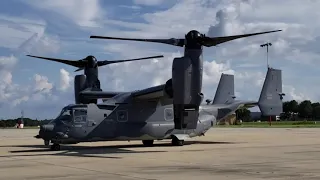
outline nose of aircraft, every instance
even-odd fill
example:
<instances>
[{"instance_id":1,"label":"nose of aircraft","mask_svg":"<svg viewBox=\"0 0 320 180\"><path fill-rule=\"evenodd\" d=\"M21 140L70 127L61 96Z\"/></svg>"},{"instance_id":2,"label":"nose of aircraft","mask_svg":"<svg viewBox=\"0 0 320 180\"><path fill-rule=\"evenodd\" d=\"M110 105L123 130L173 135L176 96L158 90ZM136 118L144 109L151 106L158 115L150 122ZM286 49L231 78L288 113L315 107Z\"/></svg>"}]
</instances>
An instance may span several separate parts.
<instances>
[{"instance_id":1,"label":"nose of aircraft","mask_svg":"<svg viewBox=\"0 0 320 180\"><path fill-rule=\"evenodd\" d=\"M44 139L50 139L52 135L54 127L54 125L52 124L44 124L46 125L41 125L40 127L39 136L43 138Z\"/></svg>"},{"instance_id":2,"label":"nose of aircraft","mask_svg":"<svg viewBox=\"0 0 320 180\"><path fill-rule=\"evenodd\" d=\"M54 127L54 125L52 124L44 124L46 125L42 125L40 128L40 130L52 132Z\"/></svg>"}]
</instances>

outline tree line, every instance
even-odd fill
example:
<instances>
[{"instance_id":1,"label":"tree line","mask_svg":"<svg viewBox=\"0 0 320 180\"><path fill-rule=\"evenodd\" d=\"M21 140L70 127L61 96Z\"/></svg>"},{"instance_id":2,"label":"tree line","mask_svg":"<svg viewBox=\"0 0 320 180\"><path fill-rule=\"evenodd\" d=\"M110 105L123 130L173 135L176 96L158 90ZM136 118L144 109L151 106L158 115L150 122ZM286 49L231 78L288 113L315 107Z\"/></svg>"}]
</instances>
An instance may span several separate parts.
<instances>
[{"instance_id":1,"label":"tree line","mask_svg":"<svg viewBox=\"0 0 320 180\"><path fill-rule=\"evenodd\" d=\"M283 105L283 113L282 118L287 119L294 120L299 119L303 119L320 120L320 103L318 102L312 102L309 100L305 100L299 103L297 101L293 100L282 103L284 104Z\"/></svg>"},{"instance_id":2,"label":"tree line","mask_svg":"<svg viewBox=\"0 0 320 180\"><path fill-rule=\"evenodd\" d=\"M44 124L48 124L47 123L52 120L50 120L44 119L46 120L36 120L38 119L34 120L29 118L23 118L23 122L24 126L39 126ZM0 120L0 128L13 127L15 127L16 126L18 122L21 118L18 118L14 119L10 119L4 120Z\"/></svg>"}]
</instances>

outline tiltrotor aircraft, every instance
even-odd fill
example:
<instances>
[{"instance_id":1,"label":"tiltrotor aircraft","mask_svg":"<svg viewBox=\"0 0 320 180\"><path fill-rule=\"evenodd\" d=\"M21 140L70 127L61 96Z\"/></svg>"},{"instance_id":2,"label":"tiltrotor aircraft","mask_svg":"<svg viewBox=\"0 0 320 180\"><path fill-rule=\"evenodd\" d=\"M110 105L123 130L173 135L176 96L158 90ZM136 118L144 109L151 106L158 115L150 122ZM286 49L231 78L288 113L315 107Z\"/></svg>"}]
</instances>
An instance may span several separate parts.
<instances>
[{"instance_id":1,"label":"tiltrotor aircraft","mask_svg":"<svg viewBox=\"0 0 320 180\"><path fill-rule=\"evenodd\" d=\"M232 36L218 37L207 37L192 29L185 37L185 39L138 39L118 38L95 36L90 37L94 38L117 39L156 42L180 46L185 46L185 52L183 57L179 58L174 58L172 68L172 78L164 84L137 91L118 93L113 94L111 98L109 91L105 93L110 97L101 104L92 103L84 104L78 103L64 107L58 117L46 125L41 126L39 134L35 137L44 139L46 146L51 140L51 150L60 150L60 144L69 144L92 141L125 140L142 140L144 145L151 146L155 140L172 139L172 145L183 145L184 141L187 137L194 137L202 134L215 124L217 117L223 117L231 112L230 108L235 106L211 104L202 106L203 94L201 93L202 87L202 73L203 69L202 50L202 46L215 46L222 43L236 39L251 36L275 32L278 31L270 31L258 33ZM276 82L281 84L281 74L279 78L276 72L281 73L281 71L275 71L273 79L270 71L259 101L255 103L250 102L251 105L258 105L263 115L266 116L279 115L282 111L282 88L280 84L277 89L272 82ZM75 85L79 84L79 79L75 79ZM104 98L103 92L100 92L101 97L95 98ZM218 113L226 114L224 116ZM221 101L216 100L216 103Z\"/></svg>"}]
</instances>

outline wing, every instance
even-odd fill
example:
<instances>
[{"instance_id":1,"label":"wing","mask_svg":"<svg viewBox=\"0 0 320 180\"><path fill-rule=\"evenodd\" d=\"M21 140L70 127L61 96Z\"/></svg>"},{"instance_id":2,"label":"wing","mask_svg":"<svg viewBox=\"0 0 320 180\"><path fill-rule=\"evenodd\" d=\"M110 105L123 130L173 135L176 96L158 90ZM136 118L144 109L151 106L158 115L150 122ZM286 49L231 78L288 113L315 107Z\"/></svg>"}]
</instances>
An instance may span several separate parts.
<instances>
[{"instance_id":1,"label":"wing","mask_svg":"<svg viewBox=\"0 0 320 180\"><path fill-rule=\"evenodd\" d=\"M161 84L163 85L160 85L148 88L145 89L132 92L131 97L132 95L133 100L140 101L156 101L161 100L161 102L163 105L168 104L172 104L172 99L166 94L165 89L165 84Z\"/></svg>"},{"instance_id":2,"label":"wing","mask_svg":"<svg viewBox=\"0 0 320 180\"><path fill-rule=\"evenodd\" d=\"M83 91L79 93L81 94L80 95L88 99L108 99L113 97L119 94L124 93L126 92L120 92L104 91Z\"/></svg>"},{"instance_id":3,"label":"wing","mask_svg":"<svg viewBox=\"0 0 320 180\"><path fill-rule=\"evenodd\" d=\"M141 90L135 91L132 93L132 97L135 99L140 100L145 100L158 99L165 96L164 91L165 84L161 85L148 88Z\"/></svg>"},{"instance_id":4,"label":"wing","mask_svg":"<svg viewBox=\"0 0 320 180\"><path fill-rule=\"evenodd\" d=\"M169 102L167 101L165 102L170 103L170 99L164 90L165 86L165 84L163 84L161 85L152 87L144 89L131 92L131 98L132 96L133 100L142 101L169 100ZM88 99L101 99L104 101L105 101L119 94L125 93L129 93L128 92L124 92L106 91L83 91L79 93L81 94L80 95Z\"/></svg>"}]
</instances>

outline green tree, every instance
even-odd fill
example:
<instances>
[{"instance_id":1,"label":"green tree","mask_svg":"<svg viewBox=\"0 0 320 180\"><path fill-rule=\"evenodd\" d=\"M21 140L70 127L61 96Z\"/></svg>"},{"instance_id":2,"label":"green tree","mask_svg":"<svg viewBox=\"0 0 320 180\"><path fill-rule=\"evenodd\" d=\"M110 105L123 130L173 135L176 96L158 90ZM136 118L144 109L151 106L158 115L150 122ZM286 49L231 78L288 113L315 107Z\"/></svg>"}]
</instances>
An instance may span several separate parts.
<instances>
[{"instance_id":1,"label":"green tree","mask_svg":"<svg viewBox=\"0 0 320 180\"><path fill-rule=\"evenodd\" d=\"M297 101L293 100L289 101L283 102L283 112L285 112L281 115L281 119L285 119L289 120L288 119L292 120L296 118L295 117L293 113L298 113L299 107L299 105Z\"/></svg>"},{"instance_id":2,"label":"green tree","mask_svg":"<svg viewBox=\"0 0 320 180\"><path fill-rule=\"evenodd\" d=\"M314 119L320 118L319 117L317 113L316 107L320 106L320 103L318 102L314 103L311 104L313 109L312 116L313 120Z\"/></svg>"},{"instance_id":3,"label":"green tree","mask_svg":"<svg viewBox=\"0 0 320 180\"><path fill-rule=\"evenodd\" d=\"M2 120L0 120L0 127L6 127L6 123Z\"/></svg>"},{"instance_id":4,"label":"green tree","mask_svg":"<svg viewBox=\"0 0 320 180\"><path fill-rule=\"evenodd\" d=\"M312 104L310 100L304 100L306 101L302 101L299 105L298 108L299 116L303 118L308 118L312 116L313 111Z\"/></svg>"},{"instance_id":5,"label":"green tree","mask_svg":"<svg viewBox=\"0 0 320 180\"><path fill-rule=\"evenodd\" d=\"M290 112L297 113L298 113L299 107L299 105L297 101L293 100L292 99L289 103L289 106Z\"/></svg>"},{"instance_id":6,"label":"green tree","mask_svg":"<svg viewBox=\"0 0 320 180\"><path fill-rule=\"evenodd\" d=\"M317 106L313 108L313 112L312 115L313 113L313 118L316 119L320 119L320 105Z\"/></svg>"},{"instance_id":7,"label":"green tree","mask_svg":"<svg viewBox=\"0 0 320 180\"><path fill-rule=\"evenodd\" d=\"M314 103L311 104L313 108L318 107L316 106L320 106L320 103L318 102Z\"/></svg>"},{"instance_id":8,"label":"green tree","mask_svg":"<svg viewBox=\"0 0 320 180\"><path fill-rule=\"evenodd\" d=\"M283 102L283 112L287 114L289 114L291 111L290 104L289 106L289 101L285 101L287 102Z\"/></svg>"},{"instance_id":9,"label":"green tree","mask_svg":"<svg viewBox=\"0 0 320 180\"><path fill-rule=\"evenodd\" d=\"M250 121L251 119L251 111L246 108L239 108L239 109L235 111L237 119L240 119L244 121Z\"/></svg>"}]
</instances>

